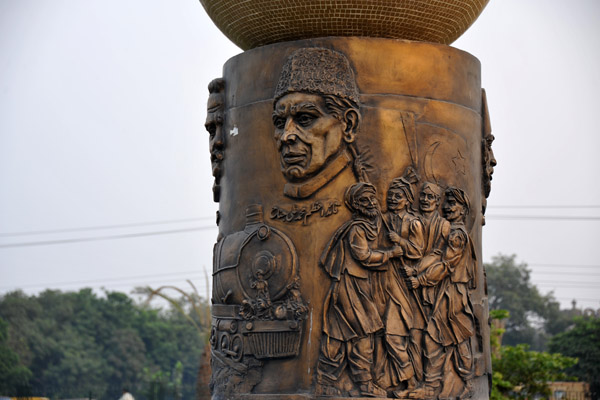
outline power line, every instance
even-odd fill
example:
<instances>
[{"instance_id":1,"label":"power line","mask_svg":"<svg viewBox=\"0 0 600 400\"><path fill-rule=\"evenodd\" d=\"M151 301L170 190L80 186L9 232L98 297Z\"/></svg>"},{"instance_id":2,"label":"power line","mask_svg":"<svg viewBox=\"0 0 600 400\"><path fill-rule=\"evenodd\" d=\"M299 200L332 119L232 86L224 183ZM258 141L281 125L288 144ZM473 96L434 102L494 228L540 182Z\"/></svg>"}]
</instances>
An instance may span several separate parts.
<instances>
[{"instance_id":1,"label":"power line","mask_svg":"<svg viewBox=\"0 0 600 400\"><path fill-rule=\"evenodd\" d=\"M82 238L77 238L54 240L40 241L5 244L0 244L0 248L7 248L24 247L53 245L74 243L98 241L122 239L140 237L154 236L190 232L207 230L216 229L216 226L203 226L199 227L187 228L161 231L144 232L140 233L125 234L101 236Z\"/></svg>"},{"instance_id":2,"label":"power line","mask_svg":"<svg viewBox=\"0 0 600 400\"><path fill-rule=\"evenodd\" d=\"M533 263L527 263L527 266L547 267L554 268L566 267L583 268L600 268L600 265L595 265L573 264L555 264Z\"/></svg>"},{"instance_id":3,"label":"power line","mask_svg":"<svg viewBox=\"0 0 600 400\"><path fill-rule=\"evenodd\" d=\"M211 220L215 218L214 216L204 216L200 217L194 217L178 219L119 224L94 226L71 228L42 230L7 232L0 232L0 237L23 236L51 234L73 232L101 230L115 229L133 227L148 226L170 224L206 220ZM600 205L489 205L488 209L500 208L503 209L599 209ZM514 218L556 219L589 218L596 219L600 217L595 217L547 216L525 216L490 215L486 217L511 219Z\"/></svg>"},{"instance_id":4,"label":"power line","mask_svg":"<svg viewBox=\"0 0 600 400\"><path fill-rule=\"evenodd\" d=\"M534 285L539 286L550 286L558 288L579 288L583 289L587 288L592 289L600 288L600 283L594 283L590 284L578 282L533 282Z\"/></svg>"},{"instance_id":5,"label":"power line","mask_svg":"<svg viewBox=\"0 0 600 400\"><path fill-rule=\"evenodd\" d=\"M146 281L142 281L126 283L119 283L107 285L104 283L100 283L92 285L86 285L85 287L95 288L108 287L106 288L123 287L127 286L132 287L141 286L153 284L165 284L175 282L181 282L182 278L176 279L166 279ZM197 280L201 278L193 278L192 280ZM14 289L19 289L18 287ZM55 289L60 289L59 287Z\"/></svg>"},{"instance_id":6,"label":"power line","mask_svg":"<svg viewBox=\"0 0 600 400\"><path fill-rule=\"evenodd\" d=\"M26 289L27 288L45 287L68 286L86 284L100 284L117 281L164 277L168 277L180 275L193 275L200 274L204 275L207 271L203 270L197 270L179 271L166 273L138 275L113 278L102 278L90 280L65 281L59 282L18 285L2 286L0 289L5 289L15 287ZM538 283L545 284L564 284L562 283L586 284L590 282L574 281L565 282L561 281L545 281ZM537 283L531 282L535 285Z\"/></svg>"},{"instance_id":7,"label":"power line","mask_svg":"<svg viewBox=\"0 0 600 400\"><path fill-rule=\"evenodd\" d=\"M572 297L555 297L555 299L562 300L568 300L585 301L596 302L600 302L600 298L590 298Z\"/></svg>"},{"instance_id":8,"label":"power line","mask_svg":"<svg viewBox=\"0 0 600 400\"><path fill-rule=\"evenodd\" d=\"M489 210L495 208L512 209L595 209L600 208L600 205L495 205L492 204L488 205Z\"/></svg>"},{"instance_id":9,"label":"power line","mask_svg":"<svg viewBox=\"0 0 600 400\"><path fill-rule=\"evenodd\" d=\"M31 231L8 232L0 233L0 237L23 236L37 235L61 233L87 231L102 230L135 227L171 224L196 221L213 219L216 217L197 217L193 218L189 218L166 220L143 222L122 224L95 226L72 228L58 229Z\"/></svg>"},{"instance_id":10,"label":"power line","mask_svg":"<svg viewBox=\"0 0 600 400\"><path fill-rule=\"evenodd\" d=\"M560 275L558 274L565 276L582 276L591 277L600 276L600 273L594 273L578 272L566 271L568 272L548 271L538 271L535 270L531 271L539 275Z\"/></svg>"},{"instance_id":11,"label":"power line","mask_svg":"<svg viewBox=\"0 0 600 400\"><path fill-rule=\"evenodd\" d=\"M14 287L25 288L46 287L72 285L85 284L92 283L118 281L136 279L154 278L161 277L166 277L176 275L203 274L207 271L201 270L190 270L188 271L182 271L165 273L157 274L148 274L114 278L105 278L90 280L68 281L48 283L21 285L16 285L4 286L0 287L0 289L4 289Z\"/></svg>"},{"instance_id":12,"label":"power line","mask_svg":"<svg viewBox=\"0 0 600 400\"><path fill-rule=\"evenodd\" d=\"M560 220L569 221L567 220L576 221L600 221L600 216L554 216L548 215L544 216L526 215L486 215L486 219L511 220L551 220L556 221Z\"/></svg>"},{"instance_id":13,"label":"power line","mask_svg":"<svg viewBox=\"0 0 600 400\"><path fill-rule=\"evenodd\" d=\"M573 284L594 285L600 285L600 281L591 281L593 282L588 281L568 280L567 281L563 280L549 280L539 281L535 280L531 283L537 284L541 283L546 284Z\"/></svg>"}]
</instances>

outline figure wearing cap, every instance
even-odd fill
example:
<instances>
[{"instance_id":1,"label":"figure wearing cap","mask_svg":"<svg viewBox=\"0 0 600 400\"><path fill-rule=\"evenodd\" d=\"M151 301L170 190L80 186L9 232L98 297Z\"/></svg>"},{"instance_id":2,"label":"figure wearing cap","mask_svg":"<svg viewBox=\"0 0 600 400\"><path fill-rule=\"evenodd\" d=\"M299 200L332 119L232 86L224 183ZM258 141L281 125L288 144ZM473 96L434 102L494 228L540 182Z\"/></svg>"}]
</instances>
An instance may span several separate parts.
<instances>
[{"instance_id":1,"label":"figure wearing cap","mask_svg":"<svg viewBox=\"0 0 600 400\"><path fill-rule=\"evenodd\" d=\"M382 317L385 327L382 341L376 341L376 353L379 359L376 363L376 376L382 387L398 388L402 382L406 382L408 390L415 388L418 381L422 380L422 349L421 344L422 332L425 327L425 318L420 301L415 292L406 285L406 269L413 267L423 255L424 247L424 225L411 208L415 198L413 186L419 179L411 167L406 174L391 181L387 194L387 211L383 216L386 233L390 243L400 246L404 256L390 261L390 266L386 271L379 273L379 286L376 293L381 295L377 303L383 308ZM401 398L407 393L396 389L394 395Z\"/></svg>"},{"instance_id":2,"label":"figure wearing cap","mask_svg":"<svg viewBox=\"0 0 600 400\"><path fill-rule=\"evenodd\" d=\"M464 223L470 208L469 199L463 190L451 187L446 190L443 209L445 217L451 225L446 248L436 261L430 258L430 262L422 266L426 268L418 276L409 278L412 287L437 287L436 295L424 338L425 372L425 384L410 394L412 398L427 398L437 393L440 398L469 398L471 394L471 381L474 376L474 366L473 351L470 339L475 333L475 322L468 290L476 287L476 257L472 242ZM453 366L460 379L444 370ZM451 364L445 361L451 359Z\"/></svg>"},{"instance_id":3,"label":"figure wearing cap","mask_svg":"<svg viewBox=\"0 0 600 400\"><path fill-rule=\"evenodd\" d=\"M422 272L426 267L439 258L446 246L451 227L450 223L439 214L443 190L439 185L431 182L425 182L422 187L419 197L419 209L424 228L424 244L423 257L413 269L407 267L407 275L412 276ZM423 287L420 291L420 296L421 304L426 315L428 317L435 301L436 287Z\"/></svg>"},{"instance_id":4,"label":"figure wearing cap","mask_svg":"<svg viewBox=\"0 0 600 400\"><path fill-rule=\"evenodd\" d=\"M375 333L382 331L383 326L373 294L373 282L375 271L385 267L390 259L401 256L403 252L401 247L383 248L378 244L382 222L375 187L369 183L359 182L347 189L345 196L345 204L353 213L353 217L339 228L332 237L321 256L320 264L333 281L325 301L323 320L323 337L321 341L321 353L317 367L318 393L322 395L340 395L340 377L347 367L351 378L358 387L356 395L371 397L385 397L387 392L373 382L373 357Z\"/></svg>"},{"instance_id":5,"label":"figure wearing cap","mask_svg":"<svg viewBox=\"0 0 600 400\"><path fill-rule=\"evenodd\" d=\"M288 182L284 188L284 194L289 197L301 199L310 197L338 176L355 160L356 148L354 143L361 117L359 106L359 96L354 74L346 57L340 53L328 49L318 48L306 48L297 50L289 57L282 70L275 93L274 102L273 120L282 173ZM364 173L357 168L359 174Z\"/></svg>"}]
</instances>

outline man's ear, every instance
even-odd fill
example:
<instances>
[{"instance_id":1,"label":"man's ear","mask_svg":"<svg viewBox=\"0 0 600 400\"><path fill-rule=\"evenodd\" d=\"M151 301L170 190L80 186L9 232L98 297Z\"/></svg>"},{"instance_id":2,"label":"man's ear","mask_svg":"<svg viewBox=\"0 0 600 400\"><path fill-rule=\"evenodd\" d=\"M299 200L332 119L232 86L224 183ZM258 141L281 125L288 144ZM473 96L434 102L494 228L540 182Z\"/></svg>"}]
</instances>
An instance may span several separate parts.
<instances>
[{"instance_id":1,"label":"man's ear","mask_svg":"<svg viewBox=\"0 0 600 400\"><path fill-rule=\"evenodd\" d=\"M350 108L345 111L344 116L344 121L345 125L344 132L344 139L346 143L350 143L354 142L356 133L358 131L358 127L360 123L360 116L357 110Z\"/></svg>"}]
</instances>

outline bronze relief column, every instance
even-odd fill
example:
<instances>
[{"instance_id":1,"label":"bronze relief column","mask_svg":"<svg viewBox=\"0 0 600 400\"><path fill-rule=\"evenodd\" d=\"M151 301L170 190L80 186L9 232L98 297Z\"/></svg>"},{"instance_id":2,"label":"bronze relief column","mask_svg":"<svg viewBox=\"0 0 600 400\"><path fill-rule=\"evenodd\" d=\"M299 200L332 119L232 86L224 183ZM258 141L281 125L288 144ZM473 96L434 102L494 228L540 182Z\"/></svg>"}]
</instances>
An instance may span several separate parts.
<instances>
[{"instance_id":1,"label":"bronze relief column","mask_svg":"<svg viewBox=\"0 0 600 400\"><path fill-rule=\"evenodd\" d=\"M212 387L214 399L402 398L423 399L489 398L491 373L487 297L481 253L481 227L494 164L486 102L481 87L479 61L467 53L442 44L368 37L325 37L282 42L253 48L229 60L224 66L223 77L211 82L207 126L211 139L215 201L219 201L219 234L214 252L212 314Z\"/></svg>"}]
</instances>

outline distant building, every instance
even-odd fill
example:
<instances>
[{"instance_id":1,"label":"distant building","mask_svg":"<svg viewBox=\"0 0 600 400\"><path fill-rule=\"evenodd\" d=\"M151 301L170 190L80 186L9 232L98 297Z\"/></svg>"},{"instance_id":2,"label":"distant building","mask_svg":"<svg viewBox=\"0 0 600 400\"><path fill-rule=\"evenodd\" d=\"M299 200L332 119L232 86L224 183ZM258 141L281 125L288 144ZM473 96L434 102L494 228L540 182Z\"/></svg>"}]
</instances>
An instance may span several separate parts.
<instances>
[{"instance_id":1,"label":"distant building","mask_svg":"<svg viewBox=\"0 0 600 400\"><path fill-rule=\"evenodd\" d=\"M0 395L0 400L6 400L4 399L11 400L50 400L49 398L43 397L9 397L11 398L1 397Z\"/></svg>"},{"instance_id":2,"label":"distant building","mask_svg":"<svg viewBox=\"0 0 600 400\"><path fill-rule=\"evenodd\" d=\"M590 387L589 383L583 382L550 382L549 384L552 394L549 400L590 400L591 398Z\"/></svg>"}]
</instances>

